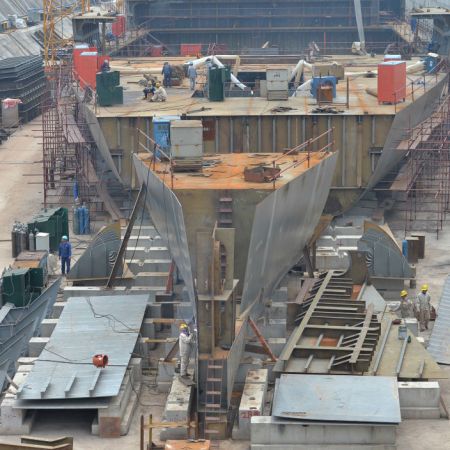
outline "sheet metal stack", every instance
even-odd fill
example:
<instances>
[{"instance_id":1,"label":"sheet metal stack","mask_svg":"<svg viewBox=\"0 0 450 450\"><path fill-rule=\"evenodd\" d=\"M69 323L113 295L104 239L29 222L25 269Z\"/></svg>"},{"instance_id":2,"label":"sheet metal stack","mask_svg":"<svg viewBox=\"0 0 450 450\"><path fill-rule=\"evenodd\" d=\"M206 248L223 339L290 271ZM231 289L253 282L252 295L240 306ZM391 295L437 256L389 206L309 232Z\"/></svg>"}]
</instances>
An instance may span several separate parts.
<instances>
[{"instance_id":1,"label":"sheet metal stack","mask_svg":"<svg viewBox=\"0 0 450 450\"><path fill-rule=\"evenodd\" d=\"M19 106L19 115L22 123L28 122L40 114L41 104L47 91L47 84L44 72L43 60L41 56L26 56L9 58L0 61L0 99L11 98L19 99L23 102Z\"/></svg>"}]
</instances>

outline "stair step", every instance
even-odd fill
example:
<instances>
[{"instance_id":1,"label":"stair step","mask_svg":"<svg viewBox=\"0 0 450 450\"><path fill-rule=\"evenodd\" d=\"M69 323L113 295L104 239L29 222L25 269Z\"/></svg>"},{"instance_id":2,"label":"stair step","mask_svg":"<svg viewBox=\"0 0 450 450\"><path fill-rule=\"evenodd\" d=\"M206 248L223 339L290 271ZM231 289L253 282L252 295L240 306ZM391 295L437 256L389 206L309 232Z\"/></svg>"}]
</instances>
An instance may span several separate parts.
<instances>
[{"instance_id":1,"label":"stair step","mask_svg":"<svg viewBox=\"0 0 450 450\"><path fill-rule=\"evenodd\" d=\"M208 365L208 369L222 369L223 367L223 365Z\"/></svg>"},{"instance_id":2,"label":"stair step","mask_svg":"<svg viewBox=\"0 0 450 450\"><path fill-rule=\"evenodd\" d=\"M209 429L205 429L205 433L210 434L219 434L219 431L217 430Z\"/></svg>"},{"instance_id":3,"label":"stair step","mask_svg":"<svg viewBox=\"0 0 450 450\"><path fill-rule=\"evenodd\" d=\"M216 403L206 403L205 406L207 408L220 409L221 407L221 405Z\"/></svg>"},{"instance_id":4,"label":"stair step","mask_svg":"<svg viewBox=\"0 0 450 450\"><path fill-rule=\"evenodd\" d=\"M205 417L205 421L208 422L221 422L223 421L221 417L213 417L209 416L211 417Z\"/></svg>"},{"instance_id":5,"label":"stair step","mask_svg":"<svg viewBox=\"0 0 450 450\"><path fill-rule=\"evenodd\" d=\"M222 197L221 199L220 197L220 202L232 202L232 198L230 197Z\"/></svg>"},{"instance_id":6,"label":"stair step","mask_svg":"<svg viewBox=\"0 0 450 450\"><path fill-rule=\"evenodd\" d=\"M209 395L221 395L221 391L206 391L206 394Z\"/></svg>"},{"instance_id":7,"label":"stair step","mask_svg":"<svg viewBox=\"0 0 450 450\"><path fill-rule=\"evenodd\" d=\"M232 222L232 220L230 219L221 219L220 218L219 223L224 223L231 224Z\"/></svg>"},{"instance_id":8,"label":"stair step","mask_svg":"<svg viewBox=\"0 0 450 450\"><path fill-rule=\"evenodd\" d=\"M233 211L233 209L231 208L219 208L218 212L219 211L221 213L232 213Z\"/></svg>"},{"instance_id":9,"label":"stair step","mask_svg":"<svg viewBox=\"0 0 450 450\"><path fill-rule=\"evenodd\" d=\"M213 377L214 378L207 378L207 381L210 382L219 382L223 380L221 378L217 378Z\"/></svg>"}]
</instances>

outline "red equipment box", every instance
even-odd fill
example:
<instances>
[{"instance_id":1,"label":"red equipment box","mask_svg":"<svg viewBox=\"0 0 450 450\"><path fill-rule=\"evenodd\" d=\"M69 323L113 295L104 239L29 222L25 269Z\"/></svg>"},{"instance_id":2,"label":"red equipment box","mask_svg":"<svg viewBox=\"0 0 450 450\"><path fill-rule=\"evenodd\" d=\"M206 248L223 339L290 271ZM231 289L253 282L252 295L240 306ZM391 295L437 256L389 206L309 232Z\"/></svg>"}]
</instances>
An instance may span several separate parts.
<instances>
[{"instance_id":1,"label":"red equipment box","mask_svg":"<svg viewBox=\"0 0 450 450\"><path fill-rule=\"evenodd\" d=\"M84 88L88 85L95 90L96 86L96 78L98 59L98 52L88 52L82 52L79 57L79 62L77 72L81 87Z\"/></svg>"},{"instance_id":2,"label":"red equipment box","mask_svg":"<svg viewBox=\"0 0 450 450\"><path fill-rule=\"evenodd\" d=\"M378 64L378 103L388 103L393 104L405 101L406 95L406 61L391 61Z\"/></svg>"},{"instance_id":3,"label":"red equipment box","mask_svg":"<svg viewBox=\"0 0 450 450\"><path fill-rule=\"evenodd\" d=\"M183 56L196 56L200 54L201 54L202 46L201 44L180 44L180 55Z\"/></svg>"},{"instance_id":4,"label":"red equipment box","mask_svg":"<svg viewBox=\"0 0 450 450\"><path fill-rule=\"evenodd\" d=\"M126 20L124 15L118 15L116 18L115 22L112 23L112 34L117 37L121 37L125 34L126 28Z\"/></svg>"}]
</instances>

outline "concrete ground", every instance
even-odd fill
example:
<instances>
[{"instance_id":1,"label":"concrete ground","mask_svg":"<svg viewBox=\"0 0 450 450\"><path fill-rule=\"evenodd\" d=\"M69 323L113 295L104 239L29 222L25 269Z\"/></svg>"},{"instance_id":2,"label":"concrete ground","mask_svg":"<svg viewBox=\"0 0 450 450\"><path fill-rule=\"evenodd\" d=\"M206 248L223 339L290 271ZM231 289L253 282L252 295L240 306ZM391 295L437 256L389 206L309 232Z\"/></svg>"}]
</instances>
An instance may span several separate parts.
<instances>
[{"instance_id":1,"label":"concrete ground","mask_svg":"<svg viewBox=\"0 0 450 450\"><path fill-rule=\"evenodd\" d=\"M0 271L12 262L11 249L11 229L15 220L25 222L42 208L43 196L42 169L41 118L38 117L31 122L21 127L6 141L0 147Z\"/></svg>"}]
</instances>

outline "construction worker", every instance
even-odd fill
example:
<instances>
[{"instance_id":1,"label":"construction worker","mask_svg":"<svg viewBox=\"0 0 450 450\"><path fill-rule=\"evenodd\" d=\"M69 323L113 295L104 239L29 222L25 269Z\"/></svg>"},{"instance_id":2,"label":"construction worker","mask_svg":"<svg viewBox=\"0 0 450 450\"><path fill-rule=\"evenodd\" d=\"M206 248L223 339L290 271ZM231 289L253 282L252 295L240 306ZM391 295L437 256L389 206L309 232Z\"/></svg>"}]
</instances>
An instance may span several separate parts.
<instances>
[{"instance_id":1,"label":"construction worker","mask_svg":"<svg viewBox=\"0 0 450 450\"><path fill-rule=\"evenodd\" d=\"M101 66L100 69L102 73L109 72L110 70L109 60L104 60L104 61Z\"/></svg>"},{"instance_id":2,"label":"construction worker","mask_svg":"<svg viewBox=\"0 0 450 450\"><path fill-rule=\"evenodd\" d=\"M421 288L421 293L417 294L416 306L418 310L419 319L420 327L420 331L428 330L428 323L430 319L431 305L430 301L431 299L428 293L428 284L423 284Z\"/></svg>"},{"instance_id":3,"label":"construction worker","mask_svg":"<svg viewBox=\"0 0 450 450\"><path fill-rule=\"evenodd\" d=\"M402 318L410 318L414 317L414 314L413 305L411 301L408 297L408 293L406 290L402 290L400 294L401 299L400 304L400 314Z\"/></svg>"},{"instance_id":4,"label":"construction worker","mask_svg":"<svg viewBox=\"0 0 450 450\"><path fill-rule=\"evenodd\" d=\"M193 92L195 90L197 74L196 68L194 67L193 62L190 62L189 65L187 72L189 78L190 84L190 88Z\"/></svg>"},{"instance_id":5,"label":"construction worker","mask_svg":"<svg viewBox=\"0 0 450 450\"><path fill-rule=\"evenodd\" d=\"M172 72L172 68L168 62L165 62L163 66L161 74L163 75L163 83L164 87L171 87L171 80Z\"/></svg>"},{"instance_id":6,"label":"construction worker","mask_svg":"<svg viewBox=\"0 0 450 450\"><path fill-rule=\"evenodd\" d=\"M70 269L70 265L72 253L72 248L67 236L63 235L62 238L61 242L59 245L59 256L61 263L61 273L64 275L69 273Z\"/></svg>"},{"instance_id":7,"label":"construction worker","mask_svg":"<svg viewBox=\"0 0 450 450\"><path fill-rule=\"evenodd\" d=\"M190 376L187 372L188 367L191 353L195 344L195 329L193 334L191 333L189 327L184 322L180 326L179 342L180 360L180 376L183 378L187 378Z\"/></svg>"},{"instance_id":8,"label":"construction worker","mask_svg":"<svg viewBox=\"0 0 450 450\"><path fill-rule=\"evenodd\" d=\"M156 84L156 88L153 94L153 97L149 100L152 102L165 102L167 99L167 93L165 89L161 86L159 82L157 83Z\"/></svg>"}]
</instances>

